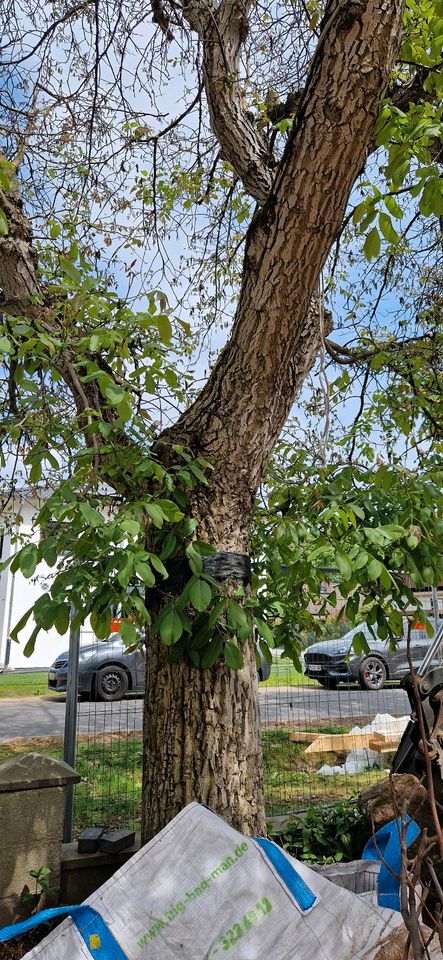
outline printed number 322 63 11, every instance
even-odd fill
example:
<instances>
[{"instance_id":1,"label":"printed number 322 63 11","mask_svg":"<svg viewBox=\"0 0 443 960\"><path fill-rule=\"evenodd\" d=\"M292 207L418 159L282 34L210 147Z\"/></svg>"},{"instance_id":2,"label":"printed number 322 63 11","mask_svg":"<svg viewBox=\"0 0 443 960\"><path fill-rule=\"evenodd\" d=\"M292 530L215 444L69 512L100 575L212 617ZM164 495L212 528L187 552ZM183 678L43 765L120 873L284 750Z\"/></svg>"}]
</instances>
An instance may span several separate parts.
<instances>
[{"instance_id":1,"label":"printed number 322 63 11","mask_svg":"<svg viewBox=\"0 0 443 960\"><path fill-rule=\"evenodd\" d=\"M272 905L267 898L263 898L256 902L254 907L247 911L239 921L235 923L225 932L221 938L221 945L224 951L230 950L245 934L249 929L255 925L272 910Z\"/></svg>"}]
</instances>

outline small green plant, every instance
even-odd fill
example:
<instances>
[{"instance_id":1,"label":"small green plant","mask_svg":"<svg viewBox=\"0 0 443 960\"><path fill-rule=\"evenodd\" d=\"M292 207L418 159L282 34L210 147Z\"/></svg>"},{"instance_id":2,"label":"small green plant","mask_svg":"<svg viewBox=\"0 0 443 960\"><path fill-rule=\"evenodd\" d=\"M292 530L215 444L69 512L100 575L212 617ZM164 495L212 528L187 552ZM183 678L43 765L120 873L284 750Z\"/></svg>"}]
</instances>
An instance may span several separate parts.
<instances>
[{"instance_id":1,"label":"small green plant","mask_svg":"<svg viewBox=\"0 0 443 960\"><path fill-rule=\"evenodd\" d=\"M370 832L366 818L361 814L354 800L343 800L334 805L312 806L308 808L304 817L298 817L288 822L279 838L284 849L297 858L311 862L328 863L351 860L360 858L364 845L369 838Z\"/></svg>"},{"instance_id":2,"label":"small green plant","mask_svg":"<svg viewBox=\"0 0 443 960\"><path fill-rule=\"evenodd\" d=\"M20 897L21 904L28 907L30 913L37 909L40 901L43 894L48 893L49 889L49 876L51 872L50 868L43 866L35 870L28 871L29 876L35 881L35 890L32 892L26 883Z\"/></svg>"}]
</instances>

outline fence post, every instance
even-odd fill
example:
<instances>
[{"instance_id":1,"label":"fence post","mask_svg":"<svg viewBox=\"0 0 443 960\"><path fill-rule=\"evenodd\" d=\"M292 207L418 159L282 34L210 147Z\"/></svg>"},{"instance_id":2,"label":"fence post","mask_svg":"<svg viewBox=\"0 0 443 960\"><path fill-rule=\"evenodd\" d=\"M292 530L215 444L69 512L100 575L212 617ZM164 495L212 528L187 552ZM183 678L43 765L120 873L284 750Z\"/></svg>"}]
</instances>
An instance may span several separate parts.
<instances>
[{"instance_id":1,"label":"fence post","mask_svg":"<svg viewBox=\"0 0 443 960\"><path fill-rule=\"evenodd\" d=\"M64 748L63 759L69 766L74 767L75 762L76 730L78 694L79 651L80 649L80 626L73 630L73 622L75 614L75 607L71 607L68 663L65 721L64 732ZM63 843L71 843L73 836L73 815L74 785L68 783L65 794L65 806Z\"/></svg>"}]
</instances>

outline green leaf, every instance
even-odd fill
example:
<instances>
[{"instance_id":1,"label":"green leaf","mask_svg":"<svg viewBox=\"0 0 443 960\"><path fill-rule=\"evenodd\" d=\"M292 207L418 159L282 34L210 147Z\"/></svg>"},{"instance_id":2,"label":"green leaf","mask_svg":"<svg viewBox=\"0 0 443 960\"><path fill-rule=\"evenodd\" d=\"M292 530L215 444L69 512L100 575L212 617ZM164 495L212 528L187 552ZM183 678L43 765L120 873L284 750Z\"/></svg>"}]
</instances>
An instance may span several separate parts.
<instances>
[{"instance_id":1,"label":"green leaf","mask_svg":"<svg viewBox=\"0 0 443 960\"><path fill-rule=\"evenodd\" d=\"M377 558L372 558L369 563L367 569L367 573L370 580L373 581L379 578L382 572L383 565Z\"/></svg>"},{"instance_id":2,"label":"green leaf","mask_svg":"<svg viewBox=\"0 0 443 960\"><path fill-rule=\"evenodd\" d=\"M177 504L170 500L164 499L159 499L157 503L161 509L165 518L166 519L171 522L177 522L181 520L184 515L182 511L178 508Z\"/></svg>"},{"instance_id":3,"label":"green leaf","mask_svg":"<svg viewBox=\"0 0 443 960\"><path fill-rule=\"evenodd\" d=\"M139 535L141 527L139 522L135 520L131 519L124 519L121 524L121 528L126 532L135 537Z\"/></svg>"},{"instance_id":4,"label":"green leaf","mask_svg":"<svg viewBox=\"0 0 443 960\"><path fill-rule=\"evenodd\" d=\"M60 635L64 635L67 631L69 627L70 613L70 608L67 603L63 603L59 605L59 607L56 616L54 620L54 625L57 631Z\"/></svg>"},{"instance_id":5,"label":"green leaf","mask_svg":"<svg viewBox=\"0 0 443 960\"><path fill-rule=\"evenodd\" d=\"M122 639L126 646L130 646L137 643L139 639L139 632L136 627L133 623L126 619L122 619L119 630Z\"/></svg>"},{"instance_id":6,"label":"green leaf","mask_svg":"<svg viewBox=\"0 0 443 960\"><path fill-rule=\"evenodd\" d=\"M166 560L174 554L176 550L178 542L177 538L174 533L169 532L166 536L162 544L160 556L162 560Z\"/></svg>"},{"instance_id":7,"label":"green leaf","mask_svg":"<svg viewBox=\"0 0 443 960\"><path fill-rule=\"evenodd\" d=\"M246 631L246 636L251 632L251 625L250 620L242 606L233 601L229 601L227 607L227 624L237 631Z\"/></svg>"},{"instance_id":8,"label":"green leaf","mask_svg":"<svg viewBox=\"0 0 443 960\"><path fill-rule=\"evenodd\" d=\"M28 658L32 656L35 648L35 644L36 640L41 628L37 625L32 632L28 640L23 649L23 655Z\"/></svg>"},{"instance_id":9,"label":"green leaf","mask_svg":"<svg viewBox=\"0 0 443 960\"><path fill-rule=\"evenodd\" d=\"M157 504L153 503L146 503L145 506L145 510L147 514L151 519L154 525L155 526L160 529L163 525L164 521L164 514L161 508Z\"/></svg>"},{"instance_id":10,"label":"green leaf","mask_svg":"<svg viewBox=\"0 0 443 960\"><path fill-rule=\"evenodd\" d=\"M10 632L10 636L13 641L17 640L18 635L26 624L33 611L33 606L26 611L26 612L20 619Z\"/></svg>"},{"instance_id":11,"label":"green leaf","mask_svg":"<svg viewBox=\"0 0 443 960\"><path fill-rule=\"evenodd\" d=\"M171 339L172 335L172 327L169 319L166 314L160 314L155 318L155 322L157 326L160 336L163 341L167 342Z\"/></svg>"},{"instance_id":12,"label":"green leaf","mask_svg":"<svg viewBox=\"0 0 443 960\"><path fill-rule=\"evenodd\" d=\"M165 645L169 646L179 640L183 632L183 627L181 619L173 607L168 606L160 614L155 623L155 629L160 635L162 641Z\"/></svg>"},{"instance_id":13,"label":"green leaf","mask_svg":"<svg viewBox=\"0 0 443 960\"><path fill-rule=\"evenodd\" d=\"M136 572L144 582L148 588L154 587L155 582L155 576L150 566L147 562L135 559L135 568Z\"/></svg>"},{"instance_id":14,"label":"green leaf","mask_svg":"<svg viewBox=\"0 0 443 960\"><path fill-rule=\"evenodd\" d=\"M273 634L270 628L264 621L259 618L255 616L254 619L257 630L260 635L263 639L270 647L274 647L274 639Z\"/></svg>"},{"instance_id":15,"label":"green leaf","mask_svg":"<svg viewBox=\"0 0 443 960\"><path fill-rule=\"evenodd\" d=\"M37 483L41 479L42 473L42 460L34 460L29 473L29 480L31 484Z\"/></svg>"},{"instance_id":16,"label":"green leaf","mask_svg":"<svg viewBox=\"0 0 443 960\"><path fill-rule=\"evenodd\" d=\"M169 574L161 559L155 554L150 553L149 555L150 563L154 568L164 579L168 579Z\"/></svg>"},{"instance_id":17,"label":"green leaf","mask_svg":"<svg viewBox=\"0 0 443 960\"><path fill-rule=\"evenodd\" d=\"M264 639L261 639L259 644L261 652L262 652L265 659L268 664L272 666L273 658L272 653L267 643Z\"/></svg>"},{"instance_id":18,"label":"green leaf","mask_svg":"<svg viewBox=\"0 0 443 960\"><path fill-rule=\"evenodd\" d=\"M193 649L188 649L187 654L192 664L197 668L201 668L201 655L197 650Z\"/></svg>"},{"instance_id":19,"label":"green leaf","mask_svg":"<svg viewBox=\"0 0 443 960\"><path fill-rule=\"evenodd\" d=\"M368 234L365 241L363 249L364 254L367 260L375 259L379 255L381 246L380 237L377 228L374 226Z\"/></svg>"},{"instance_id":20,"label":"green leaf","mask_svg":"<svg viewBox=\"0 0 443 960\"><path fill-rule=\"evenodd\" d=\"M209 640L212 635L215 625L222 615L226 607L226 600L224 599L215 604L209 615L203 615L203 622L193 634L192 637L192 645L196 650L204 646L206 641Z\"/></svg>"},{"instance_id":21,"label":"green leaf","mask_svg":"<svg viewBox=\"0 0 443 960\"><path fill-rule=\"evenodd\" d=\"M217 637L210 641L201 654L200 659L200 664L202 669L207 669L213 666L221 654L223 646L223 641L221 637Z\"/></svg>"},{"instance_id":22,"label":"green leaf","mask_svg":"<svg viewBox=\"0 0 443 960\"><path fill-rule=\"evenodd\" d=\"M99 382L99 386L103 396L112 404L118 407L124 400L126 395L122 386L115 383L109 378L101 376L98 381Z\"/></svg>"},{"instance_id":23,"label":"green leaf","mask_svg":"<svg viewBox=\"0 0 443 960\"><path fill-rule=\"evenodd\" d=\"M60 256L59 261L62 272L76 283L80 285L82 277L80 272L75 266L71 260L63 256Z\"/></svg>"},{"instance_id":24,"label":"green leaf","mask_svg":"<svg viewBox=\"0 0 443 960\"><path fill-rule=\"evenodd\" d=\"M21 572L25 578L30 578L34 574L38 560L38 550L36 544L29 544L20 551L19 558L19 567Z\"/></svg>"},{"instance_id":25,"label":"green leaf","mask_svg":"<svg viewBox=\"0 0 443 960\"><path fill-rule=\"evenodd\" d=\"M394 228L391 219L389 215L383 212L379 213L379 226L382 234L387 241L392 244L397 244L401 238Z\"/></svg>"},{"instance_id":26,"label":"green leaf","mask_svg":"<svg viewBox=\"0 0 443 960\"><path fill-rule=\"evenodd\" d=\"M132 405L126 393L123 398L120 402L116 404L118 411L119 420L126 423L132 416L133 410Z\"/></svg>"},{"instance_id":27,"label":"green leaf","mask_svg":"<svg viewBox=\"0 0 443 960\"><path fill-rule=\"evenodd\" d=\"M34 618L37 625L48 631L54 624L59 608L60 604L52 599L49 593L45 593L39 597L34 606Z\"/></svg>"},{"instance_id":28,"label":"green leaf","mask_svg":"<svg viewBox=\"0 0 443 960\"><path fill-rule=\"evenodd\" d=\"M57 545L55 540L51 538L46 538L41 541L40 546L40 550L42 558L46 564L50 567L54 566L57 560Z\"/></svg>"},{"instance_id":29,"label":"green leaf","mask_svg":"<svg viewBox=\"0 0 443 960\"><path fill-rule=\"evenodd\" d=\"M188 465L188 468L194 475L199 482L207 486L209 481L208 479L198 465L194 462L190 462Z\"/></svg>"},{"instance_id":30,"label":"green leaf","mask_svg":"<svg viewBox=\"0 0 443 960\"><path fill-rule=\"evenodd\" d=\"M95 635L99 639L103 639L107 638L110 632L111 624L111 612L108 608L107 610L93 610L90 617L91 625Z\"/></svg>"},{"instance_id":31,"label":"green leaf","mask_svg":"<svg viewBox=\"0 0 443 960\"><path fill-rule=\"evenodd\" d=\"M443 181L439 178L432 177L427 180L424 187L422 196L419 202L419 208L421 213L425 216L429 216L433 214L439 218L443 213Z\"/></svg>"},{"instance_id":32,"label":"green leaf","mask_svg":"<svg viewBox=\"0 0 443 960\"><path fill-rule=\"evenodd\" d=\"M237 670L242 669L244 662L243 655L237 646L232 641L228 641L224 643L223 654L225 661L232 669Z\"/></svg>"},{"instance_id":33,"label":"green leaf","mask_svg":"<svg viewBox=\"0 0 443 960\"><path fill-rule=\"evenodd\" d=\"M388 590L391 586L392 581L389 572L384 564L380 564L382 568L380 574L380 578L381 584L384 590Z\"/></svg>"},{"instance_id":34,"label":"green leaf","mask_svg":"<svg viewBox=\"0 0 443 960\"><path fill-rule=\"evenodd\" d=\"M120 586L124 588L128 587L134 568L134 557L133 553L127 552L121 554L117 575L117 579Z\"/></svg>"},{"instance_id":35,"label":"green leaf","mask_svg":"<svg viewBox=\"0 0 443 960\"><path fill-rule=\"evenodd\" d=\"M80 512L86 521L89 526L93 528L97 528L103 525L103 518L97 510L93 506L86 502L81 502L79 505Z\"/></svg>"},{"instance_id":36,"label":"green leaf","mask_svg":"<svg viewBox=\"0 0 443 960\"><path fill-rule=\"evenodd\" d=\"M339 570L345 580L348 581L352 578L352 565L350 560L347 555L339 551L336 551L335 558L336 563Z\"/></svg>"},{"instance_id":37,"label":"green leaf","mask_svg":"<svg viewBox=\"0 0 443 960\"><path fill-rule=\"evenodd\" d=\"M13 345L11 341L8 337L4 336L0 336L0 352L10 354L13 352Z\"/></svg>"},{"instance_id":38,"label":"green leaf","mask_svg":"<svg viewBox=\"0 0 443 960\"><path fill-rule=\"evenodd\" d=\"M403 218L403 211L399 204L393 196L386 196L385 199L385 205L389 212L394 218L399 219Z\"/></svg>"},{"instance_id":39,"label":"green leaf","mask_svg":"<svg viewBox=\"0 0 443 960\"><path fill-rule=\"evenodd\" d=\"M189 565L193 573L198 575L203 572L203 561L200 555L197 551L192 543L186 548L186 554L188 559Z\"/></svg>"},{"instance_id":40,"label":"green leaf","mask_svg":"<svg viewBox=\"0 0 443 960\"><path fill-rule=\"evenodd\" d=\"M4 212L0 207L0 236L4 236L8 235L9 230L8 221Z\"/></svg>"},{"instance_id":41,"label":"green leaf","mask_svg":"<svg viewBox=\"0 0 443 960\"><path fill-rule=\"evenodd\" d=\"M216 552L215 548L210 544L204 541L194 540L193 545L199 554L203 557L213 556Z\"/></svg>"},{"instance_id":42,"label":"green leaf","mask_svg":"<svg viewBox=\"0 0 443 960\"><path fill-rule=\"evenodd\" d=\"M358 633L354 635L352 642L352 646L357 656L359 656L364 653L369 653L369 647L367 639L365 634L363 631L359 631Z\"/></svg>"},{"instance_id":43,"label":"green leaf","mask_svg":"<svg viewBox=\"0 0 443 960\"><path fill-rule=\"evenodd\" d=\"M356 557L353 560L353 568L355 572L365 567L368 562L369 558L368 554L364 550L360 550Z\"/></svg>"},{"instance_id":44,"label":"green leaf","mask_svg":"<svg viewBox=\"0 0 443 960\"><path fill-rule=\"evenodd\" d=\"M200 578L197 578L192 585L189 594L189 599L194 609L200 612L206 610L210 603L212 598L212 592L208 583Z\"/></svg>"}]
</instances>

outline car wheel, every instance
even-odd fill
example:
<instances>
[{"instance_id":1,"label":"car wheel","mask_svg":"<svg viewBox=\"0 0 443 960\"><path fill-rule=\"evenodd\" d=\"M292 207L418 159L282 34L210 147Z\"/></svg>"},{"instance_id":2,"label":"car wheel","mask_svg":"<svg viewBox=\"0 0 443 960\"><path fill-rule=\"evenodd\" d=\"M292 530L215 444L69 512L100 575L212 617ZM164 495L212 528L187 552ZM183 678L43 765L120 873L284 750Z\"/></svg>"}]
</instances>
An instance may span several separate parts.
<instances>
[{"instance_id":1,"label":"car wheel","mask_svg":"<svg viewBox=\"0 0 443 960\"><path fill-rule=\"evenodd\" d=\"M375 656L368 656L363 662L360 669L359 678L360 687L364 690L368 690L372 691L381 690L384 686L387 676L387 670L382 660Z\"/></svg>"},{"instance_id":2,"label":"car wheel","mask_svg":"<svg viewBox=\"0 0 443 960\"><path fill-rule=\"evenodd\" d=\"M328 677L322 678L317 678L319 683L326 689L331 690L336 690L338 685L338 681L334 678Z\"/></svg>"},{"instance_id":3,"label":"car wheel","mask_svg":"<svg viewBox=\"0 0 443 960\"><path fill-rule=\"evenodd\" d=\"M128 691L129 683L127 673L123 668L114 665L110 665L97 671L95 683L95 687L97 699L108 702L121 700Z\"/></svg>"}]
</instances>

